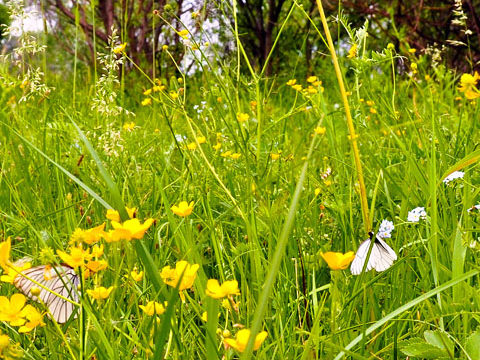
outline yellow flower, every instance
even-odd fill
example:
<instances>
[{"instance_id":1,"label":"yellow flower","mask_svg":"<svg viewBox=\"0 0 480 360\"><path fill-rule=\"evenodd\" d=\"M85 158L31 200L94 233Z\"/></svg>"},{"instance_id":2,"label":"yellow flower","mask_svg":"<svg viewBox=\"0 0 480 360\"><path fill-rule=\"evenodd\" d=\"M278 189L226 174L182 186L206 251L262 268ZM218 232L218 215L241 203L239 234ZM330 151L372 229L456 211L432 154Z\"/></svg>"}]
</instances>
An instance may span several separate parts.
<instances>
[{"instance_id":1,"label":"yellow flower","mask_svg":"<svg viewBox=\"0 0 480 360\"><path fill-rule=\"evenodd\" d=\"M321 189L319 188L315 188L314 192L315 196L315 197L319 195L321 191Z\"/></svg>"},{"instance_id":2,"label":"yellow flower","mask_svg":"<svg viewBox=\"0 0 480 360\"><path fill-rule=\"evenodd\" d=\"M71 243L85 243L91 245L99 241L104 235L105 222L98 226L87 230L83 230L78 227L71 236Z\"/></svg>"},{"instance_id":3,"label":"yellow flower","mask_svg":"<svg viewBox=\"0 0 480 360\"><path fill-rule=\"evenodd\" d=\"M311 86L307 86L309 87L306 90L306 92L310 94L314 94L318 93L318 90L315 88Z\"/></svg>"},{"instance_id":4,"label":"yellow flower","mask_svg":"<svg viewBox=\"0 0 480 360\"><path fill-rule=\"evenodd\" d=\"M221 153L221 156L224 157L229 157L232 153L233 152L229 150L223 153Z\"/></svg>"},{"instance_id":5,"label":"yellow flower","mask_svg":"<svg viewBox=\"0 0 480 360\"><path fill-rule=\"evenodd\" d=\"M416 53L417 49L415 48L411 48L408 50L410 54L411 52L412 54Z\"/></svg>"},{"instance_id":6,"label":"yellow flower","mask_svg":"<svg viewBox=\"0 0 480 360\"><path fill-rule=\"evenodd\" d=\"M152 90L155 92L159 92L164 90L167 88L163 85L157 85L153 86Z\"/></svg>"},{"instance_id":7,"label":"yellow flower","mask_svg":"<svg viewBox=\"0 0 480 360\"><path fill-rule=\"evenodd\" d=\"M77 247L70 247L70 254L59 250L57 250L57 254L59 255L63 262L64 262L72 268L83 267L85 262L86 261L90 260L91 256L88 249L84 251L81 244Z\"/></svg>"},{"instance_id":8,"label":"yellow flower","mask_svg":"<svg viewBox=\"0 0 480 360\"><path fill-rule=\"evenodd\" d=\"M165 284L175 288L180 280L179 291L181 291L192 287L198 271L200 265L196 264L191 265L186 261L183 260L176 263L175 269L173 269L169 266L165 266L161 271L160 276Z\"/></svg>"},{"instance_id":9,"label":"yellow flower","mask_svg":"<svg viewBox=\"0 0 480 360\"><path fill-rule=\"evenodd\" d=\"M181 201L178 205L174 205L171 207L171 211L175 214L179 216L184 217L188 216L192 213L194 205L194 203L192 200L189 204L185 201Z\"/></svg>"},{"instance_id":10,"label":"yellow flower","mask_svg":"<svg viewBox=\"0 0 480 360\"><path fill-rule=\"evenodd\" d=\"M121 220L119 212L113 209L107 209L106 218L113 221L120 222ZM137 208L131 208L125 207L125 209L130 219L131 219L134 217L137 210Z\"/></svg>"},{"instance_id":11,"label":"yellow flower","mask_svg":"<svg viewBox=\"0 0 480 360\"><path fill-rule=\"evenodd\" d=\"M172 99L173 100L177 99L179 96L179 94L177 92L173 91L172 90L169 94L169 95Z\"/></svg>"},{"instance_id":12,"label":"yellow flower","mask_svg":"<svg viewBox=\"0 0 480 360\"><path fill-rule=\"evenodd\" d=\"M43 321L43 315L35 308L31 305L26 305L24 309L22 311L23 316L25 317L27 321L24 325L20 327L18 331L21 333L31 332L34 328L41 326L45 326L45 323Z\"/></svg>"},{"instance_id":13,"label":"yellow flower","mask_svg":"<svg viewBox=\"0 0 480 360\"><path fill-rule=\"evenodd\" d=\"M121 44L117 46L113 49L113 51L115 54L119 54L123 52L124 52L125 49L127 45L127 43L122 43L124 44Z\"/></svg>"},{"instance_id":14,"label":"yellow flower","mask_svg":"<svg viewBox=\"0 0 480 360\"><path fill-rule=\"evenodd\" d=\"M208 318L207 320L207 311L204 311L201 316L201 320L205 322L207 322Z\"/></svg>"},{"instance_id":15,"label":"yellow flower","mask_svg":"<svg viewBox=\"0 0 480 360\"><path fill-rule=\"evenodd\" d=\"M141 305L138 306L149 316L153 316L154 314L158 315L162 315L166 310L167 302L163 303L166 305L164 305L158 302L153 301L149 301L145 306Z\"/></svg>"},{"instance_id":16,"label":"yellow flower","mask_svg":"<svg viewBox=\"0 0 480 360\"><path fill-rule=\"evenodd\" d=\"M353 45L350 49L348 53L347 58L353 58L357 56L357 50L358 46L357 44L353 44Z\"/></svg>"},{"instance_id":17,"label":"yellow flower","mask_svg":"<svg viewBox=\"0 0 480 360\"><path fill-rule=\"evenodd\" d=\"M314 83L319 79L315 76L310 76L307 78L307 82L312 83Z\"/></svg>"},{"instance_id":18,"label":"yellow flower","mask_svg":"<svg viewBox=\"0 0 480 360\"><path fill-rule=\"evenodd\" d=\"M377 113L376 109L373 107L372 106L369 110L370 113L375 114Z\"/></svg>"},{"instance_id":19,"label":"yellow flower","mask_svg":"<svg viewBox=\"0 0 480 360\"><path fill-rule=\"evenodd\" d=\"M150 98L144 98L146 99L142 100L141 105L143 106L147 106L152 104L152 99Z\"/></svg>"},{"instance_id":20,"label":"yellow flower","mask_svg":"<svg viewBox=\"0 0 480 360\"><path fill-rule=\"evenodd\" d=\"M326 128L321 126L319 126L314 129L315 134L322 135L326 133Z\"/></svg>"},{"instance_id":21,"label":"yellow flower","mask_svg":"<svg viewBox=\"0 0 480 360\"><path fill-rule=\"evenodd\" d=\"M302 85L300 84L295 84L297 85L292 85L292 88L297 91L301 91L302 89Z\"/></svg>"},{"instance_id":22,"label":"yellow flower","mask_svg":"<svg viewBox=\"0 0 480 360\"><path fill-rule=\"evenodd\" d=\"M227 338L223 340L225 345L229 346L240 352L244 351L247 345L251 332L249 329L241 329L236 335L236 339ZM265 330L256 335L254 344L253 349L254 351L258 349L264 341L268 334Z\"/></svg>"},{"instance_id":23,"label":"yellow flower","mask_svg":"<svg viewBox=\"0 0 480 360\"><path fill-rule=\"evenodd\" d=\"M128 131L133 131L135 127L135 123L133 122L128 122L123 125L123 130Z\"/></svg>"},{"instance_id":24,"label":"yellow flower","mask_svg":"<svg viewBox=\"0 0 480 360\"><path fill-rule=\"evenodd\" d=\"M196 149L197 148L197 144L194 142L190 142L192 143L187 144L187 148L188 150L192 150L192 151Z\"/></svg>"},{"instance_id":25,"label":"yellow flower","mask_svg":"<svg viewBox=\"0 0 480 360\"><path fill-rule=\"evenodd\" d=\"M189 38L188 37L188 33L189 34L188 30L185 29L180 31L179 30L178 35L185 39Z\"/></svg>"},{"instance_id":26,"label":"yellow flower","mask_svg":"<svg viewBox=\"0 0 480 360\"><path fill-rule=\"evenodd\" d=\"M279 153L271 153L270 156L272 160L278 160L280 158L281 154Z\"/></svg>"},{"instance_id":27,"label":"yellow flower","mask_svg":"<svg viewBox=\"0 0 480 360\"><path fill-rule=\"evenodd\" d=\"M104 246L102 243L99 247L99 245L94 245L92 249L91 254L93 258L98 258L102 256L104 252Z\"/></svg>"},{"instance_id":28,"label":"yellow flower","mask_svg":"<svg viewBox=\"0 0 480 360\"><path fill-rule=\"evenodd\" d=\"M143 279L144 271L140 271L139 274L135 268L130 274L133 279L137 282L141 281Z\"/></svg>"},{"instance_id":29,"label":"yellow flower","mask_svg":"<svg viewBox=\"0 0 480 360\"><path fill-rule=\"evenodd\" d=\"M91 260L87 262L85 266L89 272L95 273L102 270L106 269L108 266L108 264L106 260Z\"/></svg>"},{"instance_id":30,"label":"yellow flower","mask_svg":"<svg viewBox=\"0 0 480 360\"><path fill-rule=\"evenodd\" d=\"M10 300L4 296L0 296L0 321L9 322L11 326L19 326L23 325L26 321L22 312L26 301L26 297L22 294L16 293L11 296Z\"/></svg>"},{"instance_id":31,"label":"yellow flower","mask_svg":"<svg viewBox=\"0 0 480 360\"><path fill-rule=\"evenodd\" d=\"M425 80L428 81L431 79L431 76L427 74L425 76Z\"/></svg>"},{"instance_id":32,"label":"yellow flower","mask_svg":"<svg viewBox=\"0 0 480 360\"><path fill-rule=\"evenodd\" d=\"M202 144L206 142L206 137L204 136L200 136L196 138L196 139L199 144Z\"/></svg>"},{"instance_id":33,"label":"yellow flower","mask_svg":"<svg viewBox=\"0 0 480 360\"><path fill-rule=\"evenodd\" d=\"M10 259L11 245L11 239L9 236L5 242L0 243L0 266L5 270L3 271L8 271L8 270L11 265Z\"/></svg>"},{"instance_id":34,"label":"yellow flower","mask_svg":"<svg viewBox=\"0 0 480 360\"><path fill-rule=\"evenodd\" d=\"M108 232L111 237L110 241L117 241L121 239L127 240L138 239L142 239L145 233L153 223L155 221L151 218L147 219L142 225L137 218L134 218L121 223L112 220L112 225L115 230Z\"/></svg>"},{"instance_id":35,"label":"yellow flower","mask_svg":"<svg viewBox=\"0 0 480 360\"><path fill-rule=\"evenodd\" d=\"M317 80L317 82L316 80L313 84L313 86L317 86L317 87L321 85L322 85L322 81Z\"/></svg>"},{"instance_id":36,"label":"yellow flower","mask_svg":"<svg viewBox=\"0 0 480 360\"><path fill-rule=\"evenodd\" d=\"M3 351L10 345L10 340L8 336L4 334L0 334L0 359L3 355Z\"/></svg>"},{"instance_id":37,"label":"yellow flower","mask_svg":"<svg viewBox=\"0 0 480 360\"><path fill-rule=\"evenodd\" d=\"M255 109L257 106L257 101L250 101L250 106L252 111L255 111Z\"/></svg>"},{"instance_id":38,"label":"yellow flower","mask_svg":"<svg viewBox=\"0 0 480 360\"><path fill-rule=\"evenodd\" d=\"M476 86L477 83L480 78L480 75L476 71L473 76L469 74L464 74L461 76L460 83L460 87L457 89L461 92L464 92L465 96L468 100L472 100L477 98L480 97L480 93Z\"/></svg>"},{"instance_id":39,"label":"yellow flower","mask_svg":"<svg viewBox=\"0 0 480 360\"><path fill-rule=\"evenodd\" d=\"M152 93L152 89L148 89L144 91L143 94L143 95L147 96L151 94Z\"/></svg>"},{"instance_id":40,"label":"yellow flower","mask_svg":"<svg viewBox=\"0 0 480 360\"><path fill-rule=\"evenodd\" d=\"M295 85L296 83L296 79L291 79L287 81L286 85L291 86Z\"/></svg>"},{"instance_id":41,"label":"yellow flower","mask_svg":"<svg viewBox=\"0 0 480 360\"><path fill-rule=\"evenodd\" d=\"M388 43L387 48L388 49L393 50L395 47L396 46L392 43Z\"/></svg>"},{"instance_id":42,"label":"yellow flower","mask_svg":"<svg viewBox=\"0 0 480 360\"><path fill-rule=\"evenodd\" d=\"M211 146L217 151L220 149L222 144L219 142L217 142L216 145Z\"/></svg>"},{"instance_id":43,"label":"yellow flower","mask_svg":"<svg viewBox=\"0 0 480 360\"><path fill-rule=\"evenodd\" d=\"M241 122L239 123L245 122L249 120L249 115L245 113L237 113L237 118L238 122Z\"/></svg>"},{"instance_id":44,"label":"yellow flower","mask_svg":"<svg viewBox=\"0 0 480 360\"><path fill-rule=\"evenodd\" d=\"M241 153L232 153L230 156L230 158L236 160L241 157Z\"/></svg>"},{"instance_id":45,"label":"yellow flower","mask_svg":"<svg viewBox=\"0 0 480 360\"><path fill-rule=\"evenodd\" d=\"M168 50L168 44L167 46L166 44L162 46L162 50L164 51Z\"/></svg>"},{"instance_id":46,"label":"yellow flower","mask_svg":"<svg viewBox=\"0 0 480 360\"><path fill-rule=\"evenodd\" d=\"M336 252L327 252L325 253L321 252L320 254L322 258L326 261L329 267L333 270L342 270L347 268L353 260L355 256L354 252L350 251L345 254Z\"/></svg>"},{"instance_id":47,"label":"yellow flower","mask_svg":"<svg viewBox=\"0 0 480 360\"><path fill-rule=\"evenodd\" d=\"M226 281L221 285L219 284L218 280L214 279L209 279L207 282L206 295L207 295L215 299L218 299L233 295L240 295L240 292L238 288L238 283L236 280Z\"/></svg>"},{"instance_id":48,"label":"yellow flower","mask_svg":"<svg viewBox=\"0 0 480 360\"><path fill-rule=\"evenodd\" d=\"M367 100L366 103L367 105L371 107L371 106L375 105L375 102L371 100Z\"/></svg>"},{"instance_id":49,"label":"yellow flower","mask_svg":"<svg viewBox=\"0 0 480 360\"><path fill-rule=\"evenodd\" d=\"M12 284L14 283L14 280L18 273L28 269L31 268L31 264L32 263L28 262L20 266L16 266L12 264L8 269L8 270L4 271L4 274L0 277L0 281Z\"/></svg>"},{"instance_id":50,"label":"yellow flower","mask_svg":"<svg viewBox=\"0 0 480 360\"><path fill-rule=\"evenodd\" d=\"M418 69L418 67L417 63L413 62L412 64L411 62L411 69L413 74L416 74Z\"/></svg>"},{"instance_id":51,"label":"yellow flower","mask_svg":"<svg viewBox=\"0 0 480 360\"><path fill-rule=\"evenodd\" d=\"M103 300L109 297L109 296L113 289L113 286L106 288L102 286L98 287L95 287L93 290L89 289L87 290L87 294L91 297L96 300Z\"/></svg>"}]
</instances>

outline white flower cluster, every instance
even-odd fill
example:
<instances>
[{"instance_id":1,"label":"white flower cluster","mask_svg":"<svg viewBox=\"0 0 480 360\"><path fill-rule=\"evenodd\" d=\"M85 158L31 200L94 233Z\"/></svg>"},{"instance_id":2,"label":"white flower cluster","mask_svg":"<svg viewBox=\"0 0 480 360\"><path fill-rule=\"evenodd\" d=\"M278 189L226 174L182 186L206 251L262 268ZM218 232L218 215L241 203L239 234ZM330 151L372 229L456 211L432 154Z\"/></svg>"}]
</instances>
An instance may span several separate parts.
<instances>
[{"instance_id":1,"label":"white flower cluster","mask_svg":"<svg viewBox=\"0 0 480 360\"><path fill-rule=\"evenodd\" d=\"M393 222L388 220L384 219L380 225L379 229L377 233L377 236L383 239L386 238L391 238L391 233L394 229L394 225Z\"/></svg>"},{"instance_id":2,"label":"white flower cluster","mask_svg":"<svg viewBox=\"0 0 480 360\"><path fill-rule=\"evenodd\" d=\"M427 215L424 207L417 207L409 212L407 217L407 221L410 222L417 223L421 220L419 219L426 219L426 217Z\"/></svg>"},{"instance_id":3,"label":"white flower cluster","mask_svg":"<svg viewBox=\"0 0 480 360\"><path fill-rule=\"evenodd\" d=\"M456 179L460 179L463 178L465 173L460 171L454 171L446 177L445 178L443 181L443 183L447 184L452 181Z\"/></svg>"}]
</instances>

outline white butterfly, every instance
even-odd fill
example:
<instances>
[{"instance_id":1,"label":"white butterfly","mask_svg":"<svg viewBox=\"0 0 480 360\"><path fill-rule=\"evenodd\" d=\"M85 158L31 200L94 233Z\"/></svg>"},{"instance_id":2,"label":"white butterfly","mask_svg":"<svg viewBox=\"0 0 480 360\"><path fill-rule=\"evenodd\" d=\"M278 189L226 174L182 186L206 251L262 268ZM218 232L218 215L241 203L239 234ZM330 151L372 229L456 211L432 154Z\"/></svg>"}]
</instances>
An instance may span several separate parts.
<instances>
[{"instance_id":1,"label":"white butterfly","mask_svg":"<svg viewBox=\"0 0 480 360\"><path fill-rule=\"evenodd\" d=\"M397 258L395 251L382 239L377 235L375 238L368 262L365 270L368 271L374 269L379 272L383 271L389 268ZM371 242L374 234L370 232L370 238L361 243L357 251L354 259L350 267L351 273L354 275L358 275L362 272L368 253Z\"/></svg>"},{"instance_id":2,"label":"white butterfly","mask_svg":"<svg viewBox=\"0 0 480 360\"><path fill-rule=\"evenodd\" d=\"M54 292L77 303L78 301L78 292L79 278L73 269L67 266L49 266L41 265L23 271L15 277L14 282L15 286L26 295L35 301L40 301L46 305L55 321L59 323L64 323L68 321L75 309L75 305L40 287L26 277L20 274L23 274ZM31 289L37 287L39 290L38 296L32 295Z\"/></svg>"}]
</instances>

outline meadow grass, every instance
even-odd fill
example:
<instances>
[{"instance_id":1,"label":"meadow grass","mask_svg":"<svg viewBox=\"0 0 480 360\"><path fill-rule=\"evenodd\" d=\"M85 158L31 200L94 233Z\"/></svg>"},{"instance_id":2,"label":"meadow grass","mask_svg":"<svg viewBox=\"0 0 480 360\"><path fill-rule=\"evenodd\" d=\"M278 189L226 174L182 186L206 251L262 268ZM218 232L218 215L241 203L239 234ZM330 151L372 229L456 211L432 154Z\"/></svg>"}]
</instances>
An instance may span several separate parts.
<instances>
[{"instance_id":1,"label":"meadow grass","mask_svg":"<svg viewBox=\"0 0 480 360\"><path fill-rule=\"evenodd\" d=\"M47 97L18 101L27 90L18 86L4 87L1 93L1 144L0 205L3 238L12 237L12 261L28 255L36 266L52 261L57 250L66 250L76 228L89 229L106 222L108 207L119 211L123 221L128 219L124 206L137 208L136 218L156 220L142 239L104 243L108 268L82 281L79 316L62 326L44 317L46 325L24 335L4 321L0 330L21 347L26 359L124 359L128 358L181 359L250 358L249 349L243 353L224 347L224 338L233 338L242 326L269 333L264 343L253 353L256 358L295 359L372 359L423 358L480 359L478 267L478 212L466 211L478 202L478 101L468 101L457 89L458 76L442 66L431 66L430 57L400 50L372 49L363 41L355 58L340 57L364 176L369 218L364 221L354 155L335 74L329 59L313 73L321 81L308 94L285 84L294 77L304 90L310 84L304 74L296 75L292 58L292 76L266 78L252 69L248 76L240 72L240 65L223 64L203 55L207 50L184 49L195 56L204 71L155 80L136 68L119 80L112 49L106 49L111 78L106 77L104 93L100 95L98 79L105 71L76 66L74 73L56 74L43 54L45 81L53 89ZM392 220L396 228L388 242L399 258L385 273L368 272L356 277L347 270L330 270L319 255L321 251L353 252L367 236L365 227L377 230L382 219ZM182 260L199 265L197 276L182 302L178 290L165 284L160 276L161 269ZM238 310L206 295L207 279L238 280L240 295L234 296ZM139 306L153 300L168 304L163 315L149 316ZM95 301L84 291L101 285L114 288L107 300ZM186 217L176 216L170 209L182 201L194 202L193 212ZM428 216L417 223L407 222L408 211L423 206ZM465 177L446 184L441 181L454 170L464 170ZM1 294L9 297L17 291L13 285L2 283ZM419 66L403 72L396 65L398 59ZM136 268L145 272L143 279L135 282L129 273ZM106 103L92 110L92 99L104 97ZM142 92L155 86L166 87L142 96ZM118 95L113 102L107 101L113 92ZM173 61L166 49L164 61ZM141 105L142 100L151 99L151 104ZM201 319L206 310L208 322ZM125 64L131 61L120 54Z\"/></svg>"}]
</instances>

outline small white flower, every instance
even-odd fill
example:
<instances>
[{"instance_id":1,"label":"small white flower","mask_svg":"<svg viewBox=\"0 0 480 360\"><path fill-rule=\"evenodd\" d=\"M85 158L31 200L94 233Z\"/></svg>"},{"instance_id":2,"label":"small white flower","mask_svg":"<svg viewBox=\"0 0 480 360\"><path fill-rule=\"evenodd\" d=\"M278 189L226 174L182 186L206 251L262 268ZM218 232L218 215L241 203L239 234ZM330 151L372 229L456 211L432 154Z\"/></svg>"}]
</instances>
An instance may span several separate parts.
<instances>
[{"instance_id":1,"label":"small white flower","mask_svg":"<svg viewBox=\"0 0 480 360\"><path fill-rule=\"evenodd\" d=\"M443 183L447 184L452 181L456 179L463 178L465 173L460 171L454 171L446 177L443 181Z\"/></svg>"},{"instance_id":2,"label":"small white flower","mask_svg":"<svg viewBox=\"0 0 480 360\"><path fill-rule=\"evenodd\" d=\"M381 238L391 238L391 233L394 229L394 226L393 222L388 220L384 219L380 225L377 235Z\"/></svg>"},{"instance_id":3,"label":"small white flower","mask_svg":"<svg viewBox=\"0 0 480 360\"><path fill-rule=\"evenodd\" d=\"M409 212L407 217L407 221L410 222L416 223L419 222L420 219L425 219L427 214L424 207L417 207Z\"/></svg>"},{"instance_id":4,"label":"small white flower","mask_svg":"<svg viewBox=\"0 0 480 360\"><path fill-rule=\"evenodd\" d=\"M183 142L188 138L185 135L177 134L175 136L177 142Z\"/></svg>"}]
</instances>

